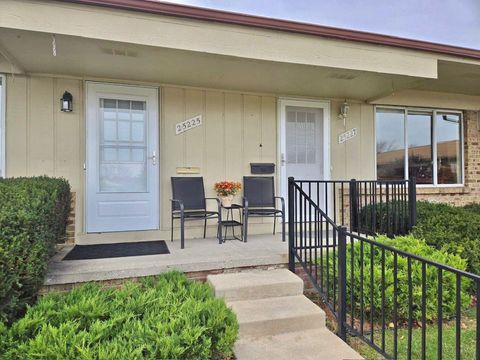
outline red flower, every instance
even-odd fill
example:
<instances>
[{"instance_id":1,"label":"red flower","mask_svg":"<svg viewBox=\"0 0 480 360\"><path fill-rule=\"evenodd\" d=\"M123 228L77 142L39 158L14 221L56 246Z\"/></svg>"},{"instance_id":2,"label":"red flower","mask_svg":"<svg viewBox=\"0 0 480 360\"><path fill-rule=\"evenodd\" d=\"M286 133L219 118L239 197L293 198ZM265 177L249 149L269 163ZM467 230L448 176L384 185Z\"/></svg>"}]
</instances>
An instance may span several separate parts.
<instances>
[{"instance_id":1,"label":"red flower","mask_svg":"<svg viewBox=\"0 0 480 360\"><path fill-rule=\"evenodd\" d=\"M225 181L221 181L214 184L214 189L217 193L218 196L222 196L235 195L239 192L241 188L241 183L239 182Z\"/></svg>"}]
</instances>

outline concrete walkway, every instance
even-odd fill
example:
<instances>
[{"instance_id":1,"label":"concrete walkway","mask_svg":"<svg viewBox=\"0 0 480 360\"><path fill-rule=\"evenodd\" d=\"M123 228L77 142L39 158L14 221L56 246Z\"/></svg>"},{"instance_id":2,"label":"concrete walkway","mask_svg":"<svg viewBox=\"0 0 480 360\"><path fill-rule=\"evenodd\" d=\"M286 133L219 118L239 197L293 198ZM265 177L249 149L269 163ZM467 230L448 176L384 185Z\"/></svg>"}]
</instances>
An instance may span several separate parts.
<instances>
[{"instance_id":1,"label":"concrete walkway","mask_svg":"<svg viewBox=\"0 0 480 360\"><path fill-rule=\"evenodd\" d=\"M361 359L363 358L338 337L325 327L325 312L303 295L303 281L297 276L285 269L272 270L256 271L214 275L209 275L207 279L214 289L216 296L223 297L236 314L240 326L238 339L235 345L235 354L238 360L271 359L303 359L330 360Z\"/></svg>"},{"instance_id":2,"label":"concrete walkway","mask_svg":"<svg viewBox=\"0 0 480 360\"><path fill-rule=\"evenodd\" d=\"M178 240L172 242L166 241L171 254L112 258L88 260L76 260L62 261L63 258L73 246L63 246L50 262L44 286L73 284L90 281L105 281L154 275L174 269L186 272L191 272L223 270L245 267L266 266L284 264L288 264L288 243L281 241L281 234L276 235L250 235L247 243L232 240L220 245L216 238L187 239L185 243L186 247L182 251Z\"/></svg>"}]
</instances>

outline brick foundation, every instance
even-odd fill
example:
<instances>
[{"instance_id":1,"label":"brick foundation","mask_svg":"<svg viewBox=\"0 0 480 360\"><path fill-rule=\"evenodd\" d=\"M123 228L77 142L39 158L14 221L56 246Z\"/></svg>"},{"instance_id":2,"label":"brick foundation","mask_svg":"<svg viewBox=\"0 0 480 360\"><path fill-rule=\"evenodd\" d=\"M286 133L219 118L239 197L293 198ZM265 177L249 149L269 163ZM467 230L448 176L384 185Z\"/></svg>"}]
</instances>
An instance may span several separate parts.
<instances>
[{"instance_id":1,"label":"brick foundation","mask_svg":"<svg viewBox=\"0 0 480 360\"><path fill-rule=\"evenodd\" d=\"M69 244L73 244L75 241L75 219L76 197L76 192L71 192L71 200L70 211L69 216L67 221L66 236L65 243Z\"/></svg>"},{"instance_id":2,"label":"brick foundation","mask_svg":"<svg viewBox=\"0 0 480 360\"><path fill-rule=\"evenodd\" d=\"M304 284L304 291L309 291L314 289L314 287L310 279L305 271L301 265L297 264L295 268L295 274L301 278L303 280Z\"/></svg>"},{"instance_id":3,"label":"brick foundation","mask_svg":"<svg viewBox=\"0 0 480 360\"><path fill-rule=\"evenodd\" d=\"M187 272L185 273L188 278L192 280L204 282L206 281L208 275L246 271L255 270L266 270L283 268L287 268L288 264L273 264L271 265L265 265L241 267L237 268L217 269L205 271ZM69 284L64 284L43 286L39 291L39 295L44 295L53 292L66 292L80 286L85 283L67 283ZM128 278L116 279L98 281L94 281L108 288L115 287L119 287L127 281L131 281L135 282L139 281L142 277L132 277ZM305 281L306 285L308 280Z\"/></svg>"}]
</instances>

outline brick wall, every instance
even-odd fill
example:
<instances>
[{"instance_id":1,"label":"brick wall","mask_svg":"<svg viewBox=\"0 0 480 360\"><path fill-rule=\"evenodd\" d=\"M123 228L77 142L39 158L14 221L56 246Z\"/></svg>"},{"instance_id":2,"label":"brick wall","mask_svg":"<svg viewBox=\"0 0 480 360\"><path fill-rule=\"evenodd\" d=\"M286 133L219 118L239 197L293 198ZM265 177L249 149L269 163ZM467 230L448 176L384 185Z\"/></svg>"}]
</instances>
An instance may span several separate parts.
<instances>
[{"instance_id":1,"label":"brick wall","mask_svg":"<svg viewBox=\"0 0 480 360\"><path fill-rule=\"evenodd\" d=\"M67 221L66 236L66 240L65 242L69 244L73 244L75 241L75 217L76 197L76 193L72 191L71 196L71 200L70 213Z\"/></svg>"}]
</instances>

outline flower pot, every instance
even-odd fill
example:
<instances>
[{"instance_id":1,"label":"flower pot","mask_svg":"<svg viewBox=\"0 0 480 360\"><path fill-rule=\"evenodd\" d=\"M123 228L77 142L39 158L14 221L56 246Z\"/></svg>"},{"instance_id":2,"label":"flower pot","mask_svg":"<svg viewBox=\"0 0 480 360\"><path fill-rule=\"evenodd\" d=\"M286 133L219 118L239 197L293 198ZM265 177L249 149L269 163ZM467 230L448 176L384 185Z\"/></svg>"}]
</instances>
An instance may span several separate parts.
<instances>
[{"instance_id":1,"label":"flower pot","mask_svg":"<svg viewBox=\"0 0 480 360\"><path fill-rule=\"evenodd\" d=\"M234 196L233 195L229 195L227 196L221 196L220 198L223 206L226 207L231 207L232 205Z\"/></svg>"}]
</instances>

